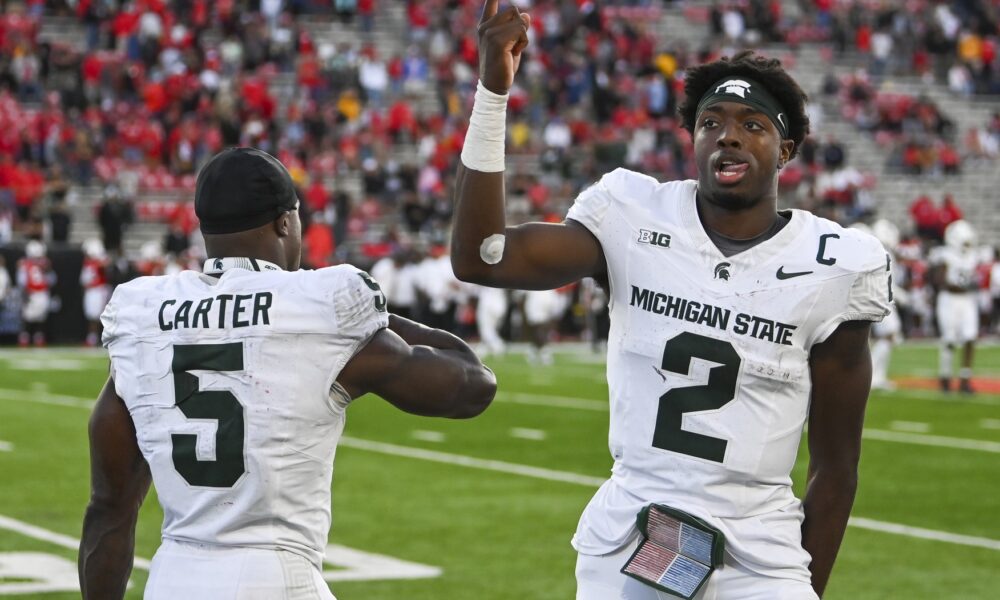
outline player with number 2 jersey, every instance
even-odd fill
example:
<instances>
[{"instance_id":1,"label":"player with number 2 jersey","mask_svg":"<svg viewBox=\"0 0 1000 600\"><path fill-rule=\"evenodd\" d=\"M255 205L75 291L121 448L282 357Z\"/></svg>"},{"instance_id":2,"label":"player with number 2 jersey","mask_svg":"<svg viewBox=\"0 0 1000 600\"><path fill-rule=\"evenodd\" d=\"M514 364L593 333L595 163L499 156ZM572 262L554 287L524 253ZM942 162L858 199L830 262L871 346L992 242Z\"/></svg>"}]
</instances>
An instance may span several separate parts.
<instances>
[{"instance_id":1,"label":"player with number 2 jersey","mask_svg":"<svg viewBox=\"0 0 1000 600\"><path fill-rule=\"evenodd\" d=\"M891 298L889 257L876 238L803 212L777 210L777 174L793 156L809 130L804 93L778 62L746 52L687 70L679 117L693 139L698 180L659 183L652 177L619 168L579 194L563 223L531 223L507 227L504 212L504 138L507 96L528 40L531 16L512 7L499 11L497 0L486 0L480 27L480 77L457 180L452 259L456 276L485 286L549 290L589 276L609 287L611 324L608 353L612 474L585 509L575 534L577 599L811 600L824 593L854 501L864 409L872 377L868 340L871 324L886 316ZM805 497L801 503L792 495L790 474L807 421L810 464Z\"/></svg>"}]
</instances>

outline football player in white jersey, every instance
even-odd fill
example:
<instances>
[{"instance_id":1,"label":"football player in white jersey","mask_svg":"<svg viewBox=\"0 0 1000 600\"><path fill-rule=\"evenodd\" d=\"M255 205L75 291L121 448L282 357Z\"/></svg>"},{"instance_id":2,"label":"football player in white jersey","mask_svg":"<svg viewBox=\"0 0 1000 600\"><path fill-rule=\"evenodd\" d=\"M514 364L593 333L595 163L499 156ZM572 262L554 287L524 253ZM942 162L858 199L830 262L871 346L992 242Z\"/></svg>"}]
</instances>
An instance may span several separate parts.
<instances>
[{"instance_id":1,"label":"football player in white jersey","mask_svg":"<svg viewBox=\"0 0 1000 600\"><path fill-rule=\"evenodd\" d=\"M529 16L512 7L498 12L498 0L487 0L479 30L480 78L458 175L451 257L457 277L487 286L548 290L590 275L609 282L611 321L608 354L612 472L583 513L572 543L577 551L577 599L586 600L674 598L665 589L684 590L697 570L695 599L813 599L824 592L854 501L864 412L871 380L869 329L889 311L889 259L877 239L801 211L777 211L777 173L793 156L808 131L804 94L778 63L747 52L687 71L681 119L693 137L699 180L662 183L639 173L617 169L580 194L564 223L506 226L504 210L504 145L507 96L528 40ZM679 555L693 546L660 554L643 576L630 558L648 530L654 510L680 515L680 532L711 528L711 573ZM792 493L790 474L807 420L810 461L805 497L801 503Z\"/></svg>"},{"instance_id":2,"label":"football player in white jersey","mask_svg":"<svg viewBox=\"0 0 1000 600\"><path fill-rule=\"evenodd\" d=\"M961 366L959 372L959 391L969 394L974 392L971 382L975 342L978 336L979 318L976 294L978 287L976 272L979 260L975 245L976 233L967 221L959 220L948 225L944 233L944 245L933 249L929 257L932 268L932 279L937 289L936 315L940 336L939 363L939 380L942 391L950 391L953 372L953 352L958 347L962 348Z\"/></svg>"},{"instance_id":3,"label":"football player in white jersey","mask_svg":"<svg viewBox=\"0 0 1000 600\"><path fill-rule=\"evenodd\" d=\"M346 265L310 271L300 270L301 232L296 195L287 171L276 159L258 150L234 147L215 156L199 173L195 202L208 254L203 273L184 271L170 276L146 277L118 286L103 315L104 343L111 357L111 374L99 398L90 422L92 492L83 527L78 567L84 598L123 598L133 560L135 527L139 509L152 480L164 511L161 545L153 558L145 593L146 600L282 598L333 599L320 571L331 521L330 498L334 454L351 400L374 392L407 413L467 419L483 411L495 393L495 378L462 340L386 313L386 298L368 274Z\"/></svg>"},{"instance_id":4,"label":"football player in white jersey","mask_svg":"<svg viewBox=\"0 0 1000 600\"><path fill-rule=\"evenodd\" d=\"M872 325L871 349L873 367L872 388L890 391L895 389L895 385L888 377L892 348L902 340L903 333L901 320L895 306L881 322ZM883 245L891 257L895 258L895 253L899 243L900 237L898 228L886 219L878 219L866 232L875 236ZM906 306L907 291L897 284L904 279L899 263L893 259L892 292L895 305ZM866 231L867 226L856 222L852 227Z\"/></svg>"}]
</instances>

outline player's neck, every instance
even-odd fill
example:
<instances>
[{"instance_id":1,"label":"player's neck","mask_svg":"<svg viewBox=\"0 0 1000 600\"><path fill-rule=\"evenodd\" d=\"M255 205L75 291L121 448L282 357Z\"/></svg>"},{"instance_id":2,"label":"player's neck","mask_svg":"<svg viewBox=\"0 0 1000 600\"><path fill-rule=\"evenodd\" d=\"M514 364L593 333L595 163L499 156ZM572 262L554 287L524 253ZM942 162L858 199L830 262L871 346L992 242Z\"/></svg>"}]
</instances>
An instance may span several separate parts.
<instances>
[{"instance_id":1,"label":"player's neck","mask_svg":"<svg viewBox=\"0 0 1000 600\"><path fill-rule=\"evenodd\" d=\"M237 244L228 244L224 245L213 245L206 248L206 252L209 258L248 258L265 261L273 264L284 270L288 270L288 266L284 255L279 248L268 248L259 246L255 247L244 246Z\"/></svg>"},{"instance_id":2,"label":"player's neck","mask_svg":"<svg viewBox=\"0 0 1000 600\"><path fill-rule=\"evenodd\" d=\"M773 226L777 217L776 198L765 198L755 204L742 208L729 208L710 202L699 193L696 200L698 216L704 228L715 232L733 240L751 239L760 235Z\"/></svg>"},{"instance_id":3,"label":"player's neck","mask_svg":"<svg viewBox=\"0 0 1000 600\"><path fill-rule=\"evenodd\" d=\"M292 238L276 235L273 222L260 227L244 231L225 234L204 234L206 253L211 258L242 257L266 261L278 266L285 271L290 270L286 242Z\"/></svg>"}]
</instances>

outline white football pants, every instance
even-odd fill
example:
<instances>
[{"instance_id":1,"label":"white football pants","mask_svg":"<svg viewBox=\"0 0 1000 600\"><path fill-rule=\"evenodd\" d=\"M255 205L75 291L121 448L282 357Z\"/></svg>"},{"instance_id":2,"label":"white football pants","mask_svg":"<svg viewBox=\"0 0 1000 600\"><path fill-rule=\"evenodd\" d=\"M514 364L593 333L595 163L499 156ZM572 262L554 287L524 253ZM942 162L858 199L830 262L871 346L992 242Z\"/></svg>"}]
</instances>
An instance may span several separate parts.
<instances>
[{"instance_id":1,"label":"white football pants","mask_svg":"<svg viewBox=\"0 0 1000 600\"><path fill-rule=\"evenodd\" d=\"M143 600L336 600L316 565L303 556L288 551L216 546L164 540L153 558Z\"/></svg>"}]
</instances>

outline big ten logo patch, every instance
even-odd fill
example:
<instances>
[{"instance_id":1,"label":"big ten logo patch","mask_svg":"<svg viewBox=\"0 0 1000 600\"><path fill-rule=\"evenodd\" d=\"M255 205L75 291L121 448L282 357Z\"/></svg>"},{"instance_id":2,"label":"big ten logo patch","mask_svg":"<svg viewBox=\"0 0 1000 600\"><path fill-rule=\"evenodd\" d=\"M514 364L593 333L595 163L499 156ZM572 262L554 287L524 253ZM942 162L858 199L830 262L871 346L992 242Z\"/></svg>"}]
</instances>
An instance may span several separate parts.
<instances>
[{"instance_id":1,"label":"big ten logo patch","mask_svg":"<svg viewBox=\"0 0 1000 600\"><path fill-rule=\"evenodd\" d=\"M638 242L666 248L670 246L671 236L667 234L644 229L640 229L639 232Z\"/></svg>"}]
</instances>

